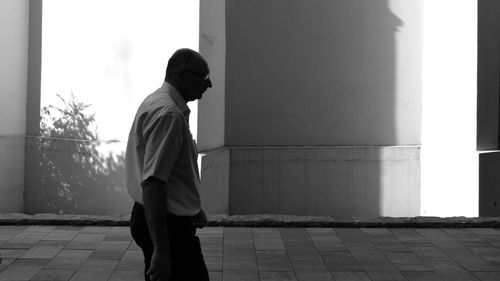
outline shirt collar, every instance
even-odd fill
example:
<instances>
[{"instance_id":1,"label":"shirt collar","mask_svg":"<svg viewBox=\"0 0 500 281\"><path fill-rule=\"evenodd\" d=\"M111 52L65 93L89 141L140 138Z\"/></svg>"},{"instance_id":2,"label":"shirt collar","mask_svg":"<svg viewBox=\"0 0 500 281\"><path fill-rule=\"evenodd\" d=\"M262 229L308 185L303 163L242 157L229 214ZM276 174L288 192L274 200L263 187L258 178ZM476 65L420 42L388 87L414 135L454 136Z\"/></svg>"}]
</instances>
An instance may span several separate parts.
<instances>
[{"instance_id":1,"label":"shirt collar","mask_svg":"<svg viewBox=\"0 0 500 281\"><path fill-rule=\"evenodd\" d=\"M184 115L189 116L190 110L186 102L178 90L168 82L164 81L162 88L166 92L171 96L179 108L180 108Z\"/></svg>"}]
</instances>

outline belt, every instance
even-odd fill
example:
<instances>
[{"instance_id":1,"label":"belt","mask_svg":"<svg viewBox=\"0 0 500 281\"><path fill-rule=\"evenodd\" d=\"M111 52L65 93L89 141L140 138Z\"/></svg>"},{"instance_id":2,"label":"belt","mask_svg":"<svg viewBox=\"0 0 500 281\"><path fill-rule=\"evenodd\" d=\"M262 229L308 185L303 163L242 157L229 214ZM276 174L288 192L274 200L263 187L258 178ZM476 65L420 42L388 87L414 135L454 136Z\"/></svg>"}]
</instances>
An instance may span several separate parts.
<instances>
[{"instance_id":1,"label":"belt","mask_svg":"<svg viewBox=\"0 0 500 281\"><path fill-rule=\"evenodd\" d=\"M179 216L174 214L168 213L167 216L167 221L168 225L179 226L194 226L194 217L192 216Z\"/></svg>"},{"instance_id":2,"label":"belt","mask_svg":"<svg viewBox=\"0 0 500 281\"><path fill-rule=\"evenodd\" d=\"M195 226L195 216L179 216L168 212L167 217L167 225L170 227L178 228L191 227ZM144 223L145 221L145 214L143 205L139 203L135 202L134 207L140 216L144 217Z\"/></svg>"}]
</instances>

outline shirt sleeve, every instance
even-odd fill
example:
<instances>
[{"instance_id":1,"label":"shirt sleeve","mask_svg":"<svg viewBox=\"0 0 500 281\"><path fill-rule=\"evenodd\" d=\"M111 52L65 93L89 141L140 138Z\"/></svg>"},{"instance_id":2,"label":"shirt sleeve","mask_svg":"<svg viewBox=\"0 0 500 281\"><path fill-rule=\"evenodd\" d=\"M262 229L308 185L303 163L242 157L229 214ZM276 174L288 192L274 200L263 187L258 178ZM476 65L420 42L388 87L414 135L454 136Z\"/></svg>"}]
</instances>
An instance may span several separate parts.
<instances>
[{"instance_id":1,"label":"shirt sleeve","mask_svg":"<svg viewBox=\"0 0 500 281\"><path fill-rule=\"evenodd\" d=\"M183 121L180 116L176 116L175 114L166 114L158 117L144 128L145 152L144 151L143 181L152 176L161 180L166 183L168 180L174 165L181 151L183 144Z\"/></svg>"}]
</instances>

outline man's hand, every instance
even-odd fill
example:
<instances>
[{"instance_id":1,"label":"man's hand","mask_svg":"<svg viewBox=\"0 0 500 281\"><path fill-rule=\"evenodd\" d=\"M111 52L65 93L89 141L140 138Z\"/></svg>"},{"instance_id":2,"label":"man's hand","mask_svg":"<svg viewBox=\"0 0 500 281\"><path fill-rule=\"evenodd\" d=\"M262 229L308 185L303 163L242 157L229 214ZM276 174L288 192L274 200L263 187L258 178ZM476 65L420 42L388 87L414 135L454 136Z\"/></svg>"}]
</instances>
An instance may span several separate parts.
<instances>
[{"instance_id":1,"label":"man's hand","mask_svg":"<svg viewBox=\"0 0 500 281\"><path fill-rule=\"evenodd\" d=\"M168 281L171 271L171 262L170 258L169 251L154 250L152 257L150 266L147 273L151 281Z\"/></svg>"},{"instance_id":2,"label":"man's hand","mask_svg":"<svg viewBox=\"0 0 500 281\"><path fill-rule=\"evenodd\" d=\"M204 209L200 209L199 213L194 217L194 223L195 227L200 228L202 228L206 226L208 222L206 215L203 210Z\"/></svg>"},{"instance_id":3,"label":"man's hand","mask_svg":"<svg viewBox=\"0 0 500 281\"><path fill-rule=\"evenodd\" d=\"M142 185L145 216L152 242L154 251L151 259L151 263L150 267L146 273L152 281L167 281L171 270L170 247L170 243L168 230L167 211L165 202L167 197L166 190L162 181L153 177L149 177Z\"/></svg>"}]
</instances>

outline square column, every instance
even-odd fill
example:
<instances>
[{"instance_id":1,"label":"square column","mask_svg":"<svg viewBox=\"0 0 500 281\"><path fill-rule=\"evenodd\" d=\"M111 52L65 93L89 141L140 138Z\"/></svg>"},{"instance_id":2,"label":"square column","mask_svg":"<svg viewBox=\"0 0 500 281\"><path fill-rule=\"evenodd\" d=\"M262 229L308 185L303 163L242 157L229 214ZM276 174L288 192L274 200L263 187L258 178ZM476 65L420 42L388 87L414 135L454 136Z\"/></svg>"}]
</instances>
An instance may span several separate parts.
<instances>
[{"instance_id":1,"label":"square column","mask_svg":"<svg viewBox=\"0 0 500 281\"><path fill-rule=\"evenodd\" d=\"M422 5L420 1L335 1L279 0L271 1L216 0L200 2L200 50L208 60L214 85L199 103L198 143L200 151L206 154L202 161L202 178L204 202L208 213L245 214L262 213L341 216L418 215L420 200L420 177L419 154L421 115L421 35Z\"/></svg>"},{"instance_id":2,"label":"square column","mask_svg":"<svg viewBox=\"0 0 500 281\"><path fill-rule=\"evenodd\" d=\"M28 69L29 19L29 8L30 4L28 0L6 0L0 2L0 16L1 20L0 29L0 59L1 63L0 68L0 184L0 213L15 212L23 212L23 202L24 181L26 112Z\"/></svg>"}]
</instances>

